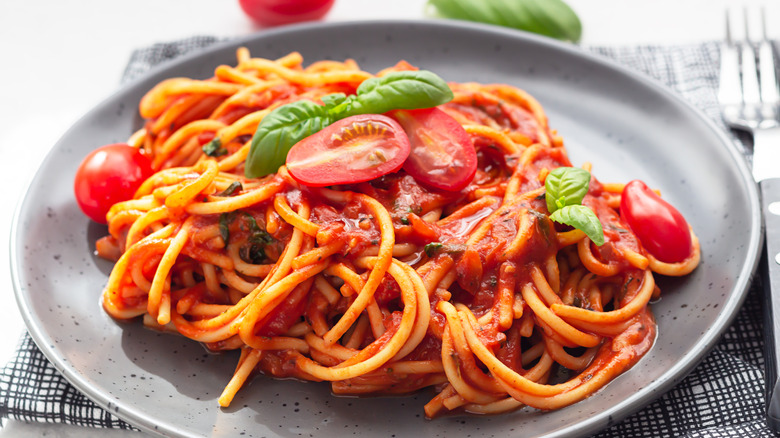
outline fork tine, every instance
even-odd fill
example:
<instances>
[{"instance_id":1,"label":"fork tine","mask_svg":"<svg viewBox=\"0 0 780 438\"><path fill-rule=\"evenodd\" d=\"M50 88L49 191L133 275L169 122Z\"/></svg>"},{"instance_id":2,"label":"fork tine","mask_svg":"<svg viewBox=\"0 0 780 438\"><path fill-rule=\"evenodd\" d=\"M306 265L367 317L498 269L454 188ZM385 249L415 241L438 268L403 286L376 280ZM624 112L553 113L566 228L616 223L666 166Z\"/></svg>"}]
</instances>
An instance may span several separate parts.
<instances>
[{"instance_id":1,"label":"fork tine","mask_svg":"<svg viewBox=\"0 0 780 438\"><path fill-rule=\"evenodd\" d=\"M756 60L756 54L751 41L749 33L750 26L748 22L749 20L747 9L744 12L745 28L744 39L741 45L742 79L743 101L745 105L745 118L750 119L754 118L756 114L750 114L750 111L758 111L761 102L761 98Z\"/></svg>"},{"instance_id":2,"label":"fork tine","mask_svg":"<svg viewBox=\"0 0 780 438\"><path fill-rule=\"evenodd\" d=\"M766 22L766 11L764 6L763 5L760 9L761 17L760 15L761 23L761 40L763 41L767 41L768 39L767 35Z\"/></svg>"},{"instance_id":3,"label":"fork tine","mask_svg":"<svg viewBox=\"0 0 780 438\"><path fill-rule=\"evenodd\" d=\"M772 44L767 37L766 28L765 9L761 7L761 21L762 39L759 46L759 67L762 108L764 117L773 119L776 115L777 104L780 103L780 94L778 91L778 85L775 64L775 58Z\"/></svg>"},{"instance_id":4,"label":"fork tine","mask_svg":"<svg viewBox=\"0 0 780 438\"><path fill-rule=\"evenodd\" d=\"M725 19L726 23L725 24L726 34L725 36L726 42L730 47L734 43L732 35L730 16L730 10L726 8L725 13Z\"/></svg>"},{"instance_id":5,"label":"fork tine","mask_svg":"<svg viewBox=\"0 0 780 438\"><path fill-rule=\"evenodd\" d=\"M739 65L739 53L732 37L730 16L730 12L727 8L725 16L725 20L726 38L725 43L721 45L720 80L718 91L718 100L723 108L724 116L733 120L739 117L739 107L742 103L741 87Z\"/></svg>"}]
</instances>

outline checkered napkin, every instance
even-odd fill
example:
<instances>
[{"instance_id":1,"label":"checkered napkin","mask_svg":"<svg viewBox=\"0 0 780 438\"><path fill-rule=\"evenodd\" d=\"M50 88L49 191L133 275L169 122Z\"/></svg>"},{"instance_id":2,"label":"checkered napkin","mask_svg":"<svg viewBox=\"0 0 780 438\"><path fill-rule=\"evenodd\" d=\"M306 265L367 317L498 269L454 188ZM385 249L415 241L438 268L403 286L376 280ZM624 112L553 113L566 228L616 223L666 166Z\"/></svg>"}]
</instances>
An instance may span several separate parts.
<instances>
[{"instance_id":1,"label":"checkered napkin","mask_svg":"<svg viewBox=\"0 0 780 438\"><path fill-rule=\"evenodd\" d=\"M658 400L616 425L600 433L596 437L776 437L765 424L764 413L762 292L759 284L753 284L745 304L733 324L713 350L687 378ZM29 422L65 423L93 427L133 429L130 425L101 409L68 383L45 358L26 332L15 356L0 372L0 420L7 418ZM717 42L699 45L627 47L587 47L590 51L608 57L646 74L673 88L723 127L716 99L719 51ZM195 37L184 40L156 45L136 51L132 56L123 76L123 82L135 78L157 64L217 42L214 37Z\"/></svg>"}]
</instances>

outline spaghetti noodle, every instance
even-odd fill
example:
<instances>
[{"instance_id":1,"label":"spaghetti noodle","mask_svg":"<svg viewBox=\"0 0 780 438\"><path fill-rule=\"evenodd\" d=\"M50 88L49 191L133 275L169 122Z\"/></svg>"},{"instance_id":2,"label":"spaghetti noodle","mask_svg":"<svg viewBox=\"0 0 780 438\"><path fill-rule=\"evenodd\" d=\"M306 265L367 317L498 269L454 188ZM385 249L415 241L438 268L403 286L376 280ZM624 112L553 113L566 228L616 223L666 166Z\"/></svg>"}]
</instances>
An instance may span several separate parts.
<instances>
[{"instance_id":1,"label":"spaghetti noodle","mask_svg":"<svg viewBox=\"0 0 780 438\"><path fill-rule=\"evenodd\" d=\"M582 204L593 210L604 228L605 245L594 246L584 232L557 225L549 219L544 198L544 178L555 168L571 165L561 138L550 129L540 103L523 91L507 85L449 84L456 98L440 108L462 124L476 148L479 164L475 177L465 190L450 192L426 188L402 170L369 182L326 188L305 187L291 178L285 167L261 180L243 177L251 137L263 117L280 105L302 99L316 100L333 92L352 94L370 75L353 62L318 61L305 68L297 52L276 60L255 59L242 47L236 67L219 66L210 80L169 79L154 87L139 103L145 126L128 141L150 158L157 173L143 183L133 199L115 204L108 213L109 235L97 242L100 255L117 260L102 296L105 310L116 319L142 317L146 326L173 331L206 345L211 351L240 350L238 365L218 401L225 407L256 370L272 376L331 382L335 394L402 394L433 386L437 393L424 409L429 418L454 410L483 414L509 411L525 405L550 410L582 400L632 366L652 346L656 328L648 302L660 294L652 274L685 275L699 264L699 246L692 231L693 253L681 263L664 263L651 257L617 214L623 184L603 184L593 179ZM206 156L201 147L217 138L220 152ZM377 74L413 68L404 62Z\"/></svg>"}]
</instances>

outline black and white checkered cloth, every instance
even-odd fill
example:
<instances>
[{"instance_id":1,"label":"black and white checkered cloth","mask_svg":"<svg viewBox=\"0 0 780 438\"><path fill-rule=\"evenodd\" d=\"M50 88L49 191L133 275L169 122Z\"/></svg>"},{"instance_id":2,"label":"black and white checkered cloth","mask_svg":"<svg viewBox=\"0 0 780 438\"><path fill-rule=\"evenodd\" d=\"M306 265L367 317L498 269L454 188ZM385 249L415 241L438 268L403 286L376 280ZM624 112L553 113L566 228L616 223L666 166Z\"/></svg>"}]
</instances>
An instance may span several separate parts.
<instances>
[{"instance_id":1,"label":"black and white checkered cloth","mask_svg":"<svg viewBox=\"0 0 780 438\"><path fill-rule=\"evenodd\" d=\"M766 426L764 414L762 291L759 284L754 284L736 320L706 359L682 382L655 402L611 428L598 434L598 438L621 437L776 437ZM92 427L135 429L128 424L101 409L68 383L45 358L25 332L15 357L0 372L0 420L8 418L29 422L64 423ZM673 88L724 128L716 100L719 53L719 45L713 42L699 45L626 47L587 47L590 51L608 57L644 73ZM132 56L123 77L123 82L139 76L155 65L217 42L214 37L195 37L175 42L159 44L136 51Z\"/></svg>"}]
</instances>

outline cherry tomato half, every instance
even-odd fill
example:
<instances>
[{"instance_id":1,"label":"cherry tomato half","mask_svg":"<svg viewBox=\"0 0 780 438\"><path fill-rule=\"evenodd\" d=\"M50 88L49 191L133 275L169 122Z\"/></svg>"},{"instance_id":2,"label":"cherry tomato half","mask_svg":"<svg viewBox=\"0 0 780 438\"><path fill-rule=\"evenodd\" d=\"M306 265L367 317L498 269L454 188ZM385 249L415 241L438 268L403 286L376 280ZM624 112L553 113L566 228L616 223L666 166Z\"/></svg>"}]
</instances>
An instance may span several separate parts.
<instances>
[{"instance_id":1,"label":"cherry tomato half","mask_svg":"<svg viewBox=\"0 0 780 438\"><path fill-rule=\"evenodd\" d=\"M415 110L399 110L392 112L392 116L399 122L408 135L411 148L410 155L404 166L406 171L421 183L437 188L450 191L459 191L471 182L476 172L478 160L473 143L461 124L443 111L436 108Z\"/></svg>"},{"instance_id":2,"label":"cherry tomato half","mask_svg":"<svg viewBox=\"0 0 780 438\"><path fill-rule=\"evenodd\" d=\"M246 14L250 17L257 23L264 26L272 26L319 19L327 13L332 7L334 0L239 0L239 4Z\"/></svg>"},{"instance_id":3,"label":"cherry tomato half","mask_svg":"<svg viewBox=\"0 0 780 438\"><path fill-rule=\"evenodd\" d=\"M622 191L620 207L620 215L629 226L639 239L647 251L660 261L668 263L674 263L684 261L692 253L692 242L688 224L680 212L647 187L642 181L635 180L628 183Z\"/></svg>"},{"instance_id":4,"label":"cherry tomato half","mask_svg":"<svg viewBox=\"0 0 780 438\"><path fill-rule=\"evenodd\" d=\"M287 156L286 163L289 173L300 183L310 186L323 186L364 182L398 170L403 164L409 154L410 147L408 138L399 124L387 116L372 114L365 114L345 118L306 138L293 146Z\"/></svg>"},{"instance_id":5,"label":"cherry tomato half","mask_svg":"<svg viewBox=\"0 0 780 438\"><path fill-rule=\"evenodd\" d=\"M93 220L100 223L106 223L106 215L113 204L131 199L140 185L153 174L150 161L135 148L126 144L111 144L99 148L91 152L81 163L76 173L74 184L74 190L77 202L82 211Z\"/></svg>"}]
</instances>

